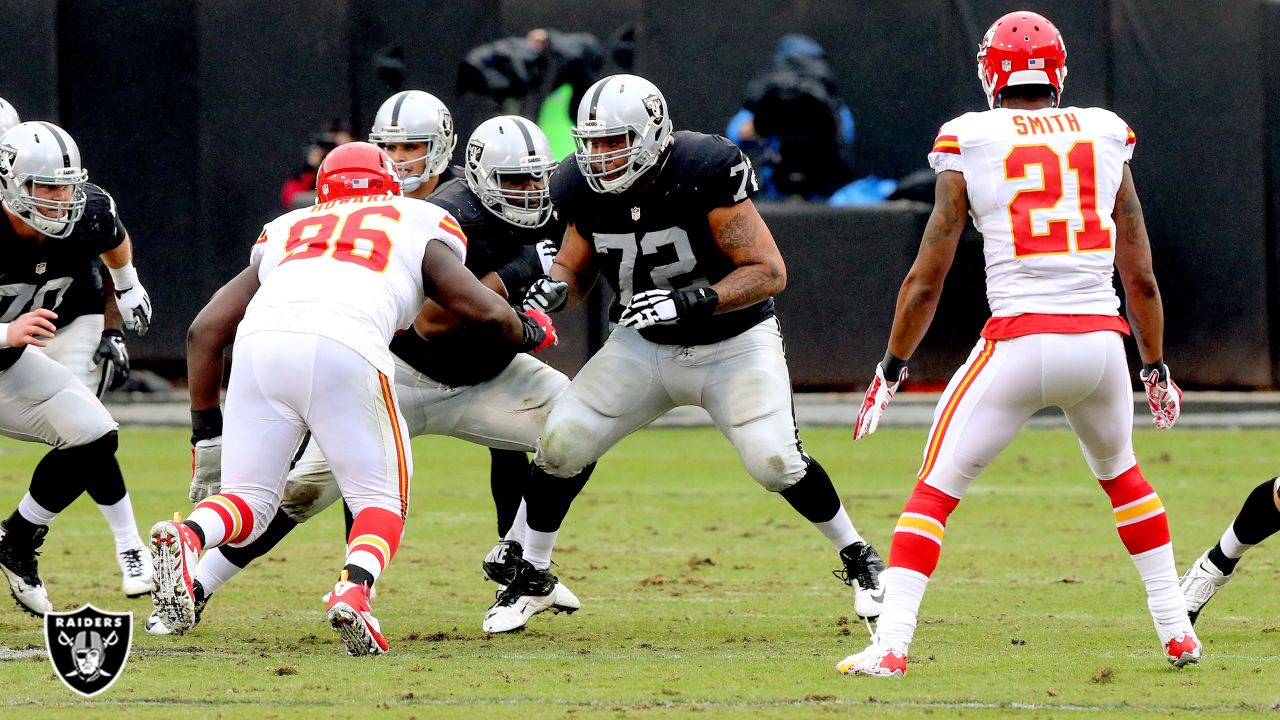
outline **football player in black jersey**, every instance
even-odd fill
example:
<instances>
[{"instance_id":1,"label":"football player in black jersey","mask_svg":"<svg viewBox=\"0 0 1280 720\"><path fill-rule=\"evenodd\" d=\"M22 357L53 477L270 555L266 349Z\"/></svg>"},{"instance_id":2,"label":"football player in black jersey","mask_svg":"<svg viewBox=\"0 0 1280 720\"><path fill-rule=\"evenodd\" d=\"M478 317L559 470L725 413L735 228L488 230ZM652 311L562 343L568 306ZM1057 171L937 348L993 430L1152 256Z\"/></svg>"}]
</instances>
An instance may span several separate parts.
<instances>
[{"instance_id":1,"label":"football player in black jersey","mask_svg":"<svg viewBox=\"0 0 1280 720\"><path fill-rule=\"evenodd\" d=\"M114 282L117 306L127 328L145 333L151 317L151 304L132 264L130 243L108 194L88 182L76 143L64 130L47 122L26 122L14 126L0 138L0 199L3 205L0 236L4 259L0 261L0 433L20 439L42 441L55 447L37 465L28 491L14 512L0 524L0 565L20 606L38 616L52 610L35 558L54 517L86 490L105 513L115 536L125 593L136 597L150 592L150 564L139 538L131 504L115 455L118 426L93 392L67 367L51 359L47 351L65 335L83 335L86 325L96 329L88 339L91 346L109 345L123 354L123 337L102 332L105 299L97 266L99 258L106 264ZM79 355L78 362L86 366L102 359L89 350Z\"/></svg>"},{"instance_id":2,"label":"football player in black jersey","mask_svg":"<svg viewBox=\"0 0 1280 720\"><path fill-rule=\"evenodd\" d=\"M553 598L547 572L554 540L570 504L582 486L580 473L622 438L678 405L701 405L734 446L750 475L768 490L779 493L832 543L844 563L837 575L855 588L855 611L864 618L879 615L878 574L884 563L854 528L826 471L801 448L792 408L790 381L772 297L786 286L786 268L771 235L750 199L758 187L753 169L739 149L721 136L673 131L663 95L651 82L631 74L603 78L585 93L574 126L576 164L564 163L552 178L553 202L567 229L549 281L539 282L529 301L549 311L579 303L603 273L615 295L609 318L616 325L606 343L584 366L551 413L539 445L526 498L528 532L518 577L484 620L486 630L496 632L520 628Z\"/></svg>"},{"instance_id":3,"label":"football player in black jersey","mask_svg":"<svg viewBox=\"0 0 1280 720\"><path fill-rule=\"evenodd\" d=\"M533 450L551 406L569 384L567 377L540 361L465 327L435 303L428 301L411 329L396 336L391 345L396 364L395 393L412 436L428 434L454 436L519 457L506 474L500 475L496 461L493 481L500 542L483 563L487 576L504 587L514 576L525 531L520 504L529 469L526 453ZM466 156L465 178L442 185L428 201L449 211L469 238L466 265L481 282L504 297L519 299L533 282L545 275L543 256L534 245L563 232L552 220L548 176L554 164L546 138L533 122L516 116L503 116L486 121L471 135ZM309 443L289 473L281 509L262 538L240 548L222 547L205 553L195 571L197 602L202 611L210 594L254 559L268 552L289 530L323 510L341 497L331 470L319 451ZM205 308L190 335L210 338L209 348L189 348L189 358L218 352L233 337L238 316L217 318ZM217 490L216 459L198 451L192 499ZM557 583L550 609L571 612L579 608L577 597ZM220 414L215 425L194 411L195 436L220 436ZM193 407L217 407L216 386L203 402L196 399L197 385L192 381ZM164 634L169 631L155 615L145 623L149 633Z\"/></svg>"}]
</instances>

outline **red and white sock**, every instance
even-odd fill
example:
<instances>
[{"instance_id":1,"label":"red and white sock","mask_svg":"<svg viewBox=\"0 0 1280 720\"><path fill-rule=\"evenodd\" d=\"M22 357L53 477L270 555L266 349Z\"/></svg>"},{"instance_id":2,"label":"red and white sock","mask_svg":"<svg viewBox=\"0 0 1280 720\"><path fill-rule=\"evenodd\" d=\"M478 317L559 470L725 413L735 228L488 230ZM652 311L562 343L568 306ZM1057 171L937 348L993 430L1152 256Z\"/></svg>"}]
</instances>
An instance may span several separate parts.
<instances>
[{"instance_id":1,"label":"red and white sock","mask_svg":"<svg viewBox=\"0 0 1280 720\"><path fill-rule=\"evenodd\" d=\"M223 493L210 496L199 503L186 519L188 523L198 525L204 536L204 548L209 549L223 544L243 542L251 536L254 526L254 516L246 502L236 495Z\"/></svg>"},{"instance_id":2,"label":"red and white sock","mask_svg":"<svg viewBox=\"0 0 1280 720\"><path fill-rule=\"evenodd\" d=\"M877 625L877 639L881 642L896 645L906 645L911 642L917 622L918 613L928 581L938 562L947 519L960 500L922 482L918 482L900 517L893 536L888 567L880 578L885 593L884 608Z\"/></svg>"},{"instance_id":3,"label":"red and white sock","mask_svg":"<svg viewBox=\"0 0 1280 720\"><path fill-rule=\"evenodd\" d=\"M1153 618L1161 624L1178 626L1187 623L1185 600L1178 587L1178 575L1175 563L1165 509L1157 494L1136 465L1113 479L1098 481L1110 497L1118 533L1141 577L1148 593L1148 605Z\"/></svg>"},{"instance_id":4,"label":"red and white sock","mask_svg":"<svg viewBox=\"0 0 1280 720\"><path fill-rule=\"evenodd\" d=\"M375 582L397 551L403 530L403 521L399 514L382 508L369 507L360 511L355 517L350 537L345 565L358 567L368 573Z\"/></svg>"}]
</instances>

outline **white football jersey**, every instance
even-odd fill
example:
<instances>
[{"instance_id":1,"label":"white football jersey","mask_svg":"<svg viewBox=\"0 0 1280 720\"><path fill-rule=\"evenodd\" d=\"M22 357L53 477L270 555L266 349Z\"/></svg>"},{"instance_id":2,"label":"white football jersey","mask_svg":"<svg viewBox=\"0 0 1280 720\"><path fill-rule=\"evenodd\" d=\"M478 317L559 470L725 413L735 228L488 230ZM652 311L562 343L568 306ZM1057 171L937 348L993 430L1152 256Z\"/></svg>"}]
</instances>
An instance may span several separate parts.
<instances>
[{"instance_id":1,"label":"white football jersey","mask_svg":"<svg viewBox=\"0 0 1280 720\"><path fill-rule=\"evenodd\" d=\"M438 206L407 197L369 196L341 199L290 212L266 224L251 252L251 262L259 260L258 277L262 284L249 305L237 333L237 339L264 330L306 333L329 337L357 351L385 375L392 376L395 368L388 344L397 329L408 327L424 303L422 266L426 245L434 239L444 243L461 259L465 259L466 237L453 217Z\"/></svg>"},{"instance_id":2,"label":"white football jersey","mask_svg":"<svg viewBox=\"0 0 1280 720\"><path fill-rule=\"evenodd\" d=\"M943 125L928 160L935 171L960 170L967 183L971 217L984 239L987 295L994 318L1027 314L1118 315L1119 301L1112 284L1115 234L1112 212L1126 162L1131 158L1136 139L1131 129L1115 114L1105 109L1068 107L1034 110L998 109L965 114Z\"/></svg>"}]
</instances>

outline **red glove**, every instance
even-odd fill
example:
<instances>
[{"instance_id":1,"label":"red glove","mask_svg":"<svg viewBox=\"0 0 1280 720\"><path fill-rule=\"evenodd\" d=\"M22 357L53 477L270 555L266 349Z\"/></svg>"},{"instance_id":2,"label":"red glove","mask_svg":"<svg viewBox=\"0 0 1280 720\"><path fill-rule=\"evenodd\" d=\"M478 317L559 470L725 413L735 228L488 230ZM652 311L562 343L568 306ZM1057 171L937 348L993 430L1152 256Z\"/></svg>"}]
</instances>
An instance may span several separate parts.
<instances>
[{"instance_id":1,"label":"red glove","mask_svg":"<svg viewBox=\"0 0 1280 720\"><path fill-rule=\"evenodd\" d=\"M873 433L878 426L879 422L895 392L908 377L907 367L903 366L894 382L889 382L884 375L883 364L878 364L875 376L867 388L856 422L853 439L858 440Z\"/></svg>"},{"instance_id":2,"label":"red glove","mask_svg":"<svg viewBox=\"0 0 1280 720\"><path fill-rule=\"evenodd\" d=\"M518 312L524 328L524 339L519 348L520 352L535 353L558 343L557 333L551 319L544 311L534 308Z\"/></svg>"},{"instance_id":3,"label":"red glove","mask_svg":"<svg viewBox=\"0 0 1280 720\"><path fill-rule=\"evenodd\" d=\"M1162 363L1159 367L1141 371L1140 376L1146 391L1149 407L1154 419L1155 426L1160 429L1170 429L1180 416L1182 392L1172 379L1167 366Z\"/></svg>"}]
</instances>

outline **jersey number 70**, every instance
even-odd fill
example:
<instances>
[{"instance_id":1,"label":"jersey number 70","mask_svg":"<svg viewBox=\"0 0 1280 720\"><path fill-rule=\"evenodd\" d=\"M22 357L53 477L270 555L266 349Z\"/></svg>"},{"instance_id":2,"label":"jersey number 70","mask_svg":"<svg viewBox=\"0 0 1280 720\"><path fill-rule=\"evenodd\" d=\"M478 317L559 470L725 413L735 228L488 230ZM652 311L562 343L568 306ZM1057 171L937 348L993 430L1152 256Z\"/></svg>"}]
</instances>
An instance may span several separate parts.
<instances>
[{"instance_id":1,"label":"jersey number 70","mask_svg":"<svg viewBox=\"0 0 1280 720\"><path fill-rule=\"evenodd\" d=\"M1024 189L1014 195L1008 207L1016 258L1077 252L1106 251L1112 249L1112 231L1102 226L1097 210L1097 190L1095 149L1092 142L1081 141L1074 144L1066 155L1066 170L1063 169L1063 158L1052 148L1046 145L1023 145L1014 147L1004 161L1006 180L1026 180L1028 167L1035 165L1042 169L1043 185L1040 189ZM1078 192L1078 209L1083 226L1074 232L1074 248L1068 236L1068 220L1050 220L1044 233L1033 232L1032 211L1054 209L1063 198L1063 174L1067 171L1076 173Z\"/></svg>"}]
</instances>

